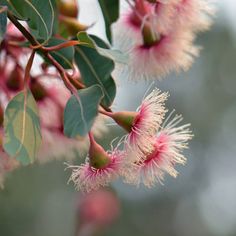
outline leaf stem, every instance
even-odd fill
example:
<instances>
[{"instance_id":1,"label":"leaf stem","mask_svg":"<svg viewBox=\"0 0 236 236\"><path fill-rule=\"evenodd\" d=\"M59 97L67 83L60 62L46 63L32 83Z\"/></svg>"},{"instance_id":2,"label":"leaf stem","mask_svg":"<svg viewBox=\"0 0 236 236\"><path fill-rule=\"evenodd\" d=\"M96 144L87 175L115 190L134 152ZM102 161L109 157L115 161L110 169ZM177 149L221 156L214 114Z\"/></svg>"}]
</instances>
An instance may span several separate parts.
<instances>
[{"instance_id":1,"label":"leaf stem","mask_svg":"<svg viewBox=\"0 0 236 236\"><path fill-rule=\"evenodd\" d=\"M68 47L74 46L80 44L80 43L79 41L71 40L72 41L68 41L54 46L48 47L42 47L42 50L47 51L54 51L62 49Z\"/></svg>"},{"instance_id":2,"label":"leaf stem","mask_svg":"<svg viewBox=\"0 0 236 236\"><path fill-rule=\"evenodd\" d=\"M25 88L29 86L30 76L30 72L32 67L35 54L35 51L33 50L27 63L25 71L24 80L24 86Z\"/></svg>"}]
</instances>

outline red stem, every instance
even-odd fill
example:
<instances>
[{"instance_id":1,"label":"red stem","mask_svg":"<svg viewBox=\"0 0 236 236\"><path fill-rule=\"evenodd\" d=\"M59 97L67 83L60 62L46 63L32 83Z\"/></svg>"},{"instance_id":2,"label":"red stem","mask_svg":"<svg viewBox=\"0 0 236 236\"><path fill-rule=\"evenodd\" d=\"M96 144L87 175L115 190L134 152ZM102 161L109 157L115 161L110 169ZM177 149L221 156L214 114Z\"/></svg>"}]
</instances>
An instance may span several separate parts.
<instances>
[{"instance_id":1,"label":"red stem","mask_svg":"<svg viewBox=\"0 0 236 236\"><path fill-rule=\"evenodd\" d=\"M29 84L30 78L30 73L32 66L35 54L35 51L33 50L27 63L25 71L24 80L24 85L26 88Z\"/></svg>"}]
</instances>

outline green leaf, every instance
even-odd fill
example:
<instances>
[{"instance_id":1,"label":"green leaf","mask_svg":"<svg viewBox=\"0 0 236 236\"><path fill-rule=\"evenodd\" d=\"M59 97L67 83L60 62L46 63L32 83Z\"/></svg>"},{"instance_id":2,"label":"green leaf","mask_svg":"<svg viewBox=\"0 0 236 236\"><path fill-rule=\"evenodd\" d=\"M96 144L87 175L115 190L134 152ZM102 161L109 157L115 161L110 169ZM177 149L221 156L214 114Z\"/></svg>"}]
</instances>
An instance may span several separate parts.
<instances>
[{"instance_id":1,"label":"green leaf","mask_svg":"<svg viewBox=\"0 0 236 236\"><path fill-rule=\"evenodd\" d=\"M109 41L111 42L111 37L112 39L110 27L112 23L116 21L118 19L119 15L119 0L98 0L99 3L102 11L105 23L106 30L106 34Z\"/></svg>"},{"instance_id":2,"label":"green leaf","mask_svg":"<svg viewBox=\"0 0 236 236\"><path fill-rule=\"evenodd\" d=\"M52 35L54 27L55 14L54 9L55 11L55 5L54 0L49 0L45 1L39 0L1 0L3 3L3 5L7 5L10 10L16 15L16 17L26 20L30 28L32 34L38 39L43 39L45 44L47 42Z\"/></svg>"},{"instance_id":3,"label":"green leaf","mask_svg":"<svg viewBox=\"0 0 236 236\"><path fill-rule=\"evenodd\" d=\"M18 93L9 103L4 114L4 129L5 133L3 146L5 150L10 156L15 158L19 161L24 165L31 163L34 161L38 150L41 144L41 140L40 121L39 119L37 105L29 89L28 91Z\"/></svg>"},{"instance_id":4,"label":"green leaf","mask_svg":"<svg viewBox=\"0 0 236 236\"><path fill-rule=\"evenodd\" d=\"M73 46L69 47L63 48L62 49L50 52L51 56L65 69L70 69L73 67L74 51L75 51ZM54 38L51 38L48 43L48 45L49 47L54 46L60 44L64 42L66 42L66 40ZM50 62L47 58L44 58L49 64ZM38 51L41 56L44 57L44 55Z\"/></svg>"},{"instance_id":5,"label":"green leaf","mask_svg":"<svg viewBox=\"0 0 236 236\"><path fill-rule=\"evenodd\" d=\"M79 90L77 95L72 95L68 101L65 108L64 113L64 134L69 137L84 136L89 132L93 124L95 119L98 114L98 107L103 96L103 93L99 85L95 85L85 89Z\"/></svg>"},{"instance_id":6,"label":"green leaf","mask_svg":"<svg viewBox=\"0 0 236 236\"><path fill-rule=\"evenodd\" d=\"M4 37L6 31L7 21L7 16L6 7L4 7L0 6L0 45Z\"/></svg>"},{"instance_id":7,"label":"green leaf","mask_svg":"<svg viewBox=\"0 0 236 236\"><path fill-rule=\"evenodd\" d=\"M125 63L125 65L128 61L128 56L121 52L122 51L110 49L99 47L96 43L86 32L82 31L77 34L77 37L80 43L83 43L83 46L86 46L97 50L97 52L101 55L111 59L112 60L119 63Z\"/></svg>"},{"instance_id":8,"label":"green leaf","mask_svg":"<svg viewBox=\"0 0 236 236\"><path fill-rule=\"evenodd\" d=\"M103 92L104 96L101 102L102 105L106 107L110 107L115 97L116 93L116 85L114 80L111 75L111 74L114 69L114 62L110 59L99 54L96 49L90 48L86 46L79 45L75 47L75 61L81 73L84 84L88 87L96 84L100 86ZM104 48L108 48L106 44L102 40L94 36L90 36L96 43L99 47Z\"/></svg>"}]
</instances>

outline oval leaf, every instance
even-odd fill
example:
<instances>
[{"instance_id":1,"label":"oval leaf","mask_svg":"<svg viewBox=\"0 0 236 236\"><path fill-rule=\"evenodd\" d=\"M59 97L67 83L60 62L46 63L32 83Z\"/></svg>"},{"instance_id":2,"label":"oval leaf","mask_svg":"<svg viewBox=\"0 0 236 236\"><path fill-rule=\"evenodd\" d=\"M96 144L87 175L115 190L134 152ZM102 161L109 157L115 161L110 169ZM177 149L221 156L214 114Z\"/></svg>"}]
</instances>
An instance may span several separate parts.
<instances>
[{"instance_id":1,"label":"oval leaf","mask_svg":"<svg viewBox=\"0 0 236 236\"><path fill-rule=\"evenodd\" d=\"M95 85L85 89L79 90L77 95L72 95L68 101L65 108L64 113L64 134L69 137L84 136L89 132L93 124L95 119L98 114L98 107L103 96L103 93L99 85Z\"/></svg>"},{"instance_id":2,"label":"oval leaf","mask_svg":"<svg viewBox=\"0 0 236 236\"><path fill-rule=\"evenodd\" d=\"M87 47L87 46L79 45L75 47L75 61L81 73L84 84L89 87L96 84L100 86L103 92L104 96L101 102L102 105L106 107L110 107L115 97L116 93L116 85L113 78L112 78L111 74L114 69L114 62L110 59L99 54L96 49ZM103 48L107 48L107 45L100 39L94 36L92 38L98 46Z\"/></svg>"},{"instance_id":3,"label":"oval leaf","mask_svg":"<svg viewBox=\"0 0 236 236\"><path fill-rule=\"evenodd\" d=\"M108 39L111 43L111 32L110 28L111 24L117 20L119 16L119 0L99 0L99 2L103 15L105 23L106 33Z\"/></svg>"},{"instance_id":4,"label":"oval leaf","mask_svg":"<svg viewBox=\"0 0 236 236\"><path fill-rule=\"evenodd\" d=\"M54 26L55 14L54 10L55 6L54 0L49 0L45 1L39 0L1 0L3 1L3 5L7 5L10 10L19 18L27 20L27 22L31 30L31 33L38 39L43 39L45 43L46 42L48 41L51 36L53 32Z\"/></svg>"},{"instance_id":5,"label":"oval leaf","mask_svg":"<svg viewBox=\"0 0 236 236\"><path fill-rule=\"evenodd\" d=\"M119 63L128 63L128 56L118 50L110 49L99 47L96 43L92 38L97 36L89 36L86 32L82 31L77 34L77 37L80 43L82 43L83 46L86 46L97 50L97 52L101 55L111 59L112 60Z\"/></svg>"},{"instance_id":6,"label":"oval leaf","mask_svg":"<svg viewBox=\"0 0 236 236\"><path fill-rule=\"evenodd\" d=\"M3 146L6 152L12 157L14 157L24 165L31 163L35 160L36 155L41 143L42 137L41 139L40 123L37 106L33 96L29 90L27 90L16 95L9 103L6 109L4 116L4 129L5 133Z\"/></svg>"}]
</instances>

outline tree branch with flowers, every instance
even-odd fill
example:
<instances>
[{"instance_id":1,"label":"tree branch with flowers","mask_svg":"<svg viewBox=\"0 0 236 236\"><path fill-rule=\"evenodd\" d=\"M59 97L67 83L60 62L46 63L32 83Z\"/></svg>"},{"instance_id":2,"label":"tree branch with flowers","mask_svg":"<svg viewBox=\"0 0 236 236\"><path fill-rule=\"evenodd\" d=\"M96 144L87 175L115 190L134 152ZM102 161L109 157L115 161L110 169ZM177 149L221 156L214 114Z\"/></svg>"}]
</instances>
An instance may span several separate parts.
<instances>
[{"instance_id":1,"label":"tree branch with flowers","mask_svg":"<svg viewBox=\"0 0 236 236\"><path fill-rule=\"evenodd\" d=\"M98 0L104 18L107 41L86 32L94 25L83 25L78 21L79 6L76 0L0 0L0 41L1 45L0 58L0 182L3 186L4 175L21 166L30 164L36 161L45 162L55 158L66 158L68 170L72 171L70 179L78 190L85 192L93 191L108 185L119 177L123 179L125 183L137 185L143 184L148 187L152 187L158 183L163 183L165 174L176 177L178 173L175 168L175 164L185 164L186 159L183 153L193 136L189 124L182 124L182 116L168 111L165 104L169 94L156 88L145 97L136 111L117 111L112 107L117 91L116 79L136 81L144 80L148 81L160 80L170 73L188 70L199 53L200 47L193 44L198 33L210 29L214 8L209 0L128 0L124 1L114 0ZM96 137L104 137L108 129L105 123L108 117L128 133L110 150L106 150L96 141ZM84 163L78 166L71 162L77 154L88 153ZM125 13L119 14L119 8L122 3L126 4Z\"/></svg>"}]
</instances>

